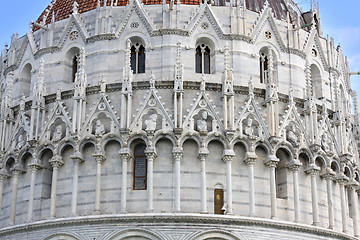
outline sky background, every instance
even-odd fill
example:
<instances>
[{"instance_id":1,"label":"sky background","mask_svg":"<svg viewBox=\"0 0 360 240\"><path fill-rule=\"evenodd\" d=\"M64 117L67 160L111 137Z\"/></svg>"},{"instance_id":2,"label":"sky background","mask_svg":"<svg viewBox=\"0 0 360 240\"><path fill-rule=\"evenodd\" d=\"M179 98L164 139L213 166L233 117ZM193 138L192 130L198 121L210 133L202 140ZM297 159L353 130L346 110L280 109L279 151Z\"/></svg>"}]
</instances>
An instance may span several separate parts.
<instances>
[{"instance_id":1,"label":"sky background","mask_svg":"<svg viewBox=\"0 0 360 240\"><path fill-rule=\"evenodd\" d=\"M360 22L359 18L360 0L344 0L340 1L336 0L320 0L316 1L320 4L320 12L323 36L329 35L335 39L336 46L340 43L345 55L348 56L351 71L360 71ZM19 37L25 35L28 30L30 20L36 20L38 17L51 1L52 0L15 0L17 1L1 0L0 17L1 26L0 31L0 49L3 49L5 42L10 43L11 35L14 33L19 33ZM360 99L360 76L351 76L352 88L356 90ZM310 0L294 0L305 11L310 10Z\"/></svg>"}]
</instances>

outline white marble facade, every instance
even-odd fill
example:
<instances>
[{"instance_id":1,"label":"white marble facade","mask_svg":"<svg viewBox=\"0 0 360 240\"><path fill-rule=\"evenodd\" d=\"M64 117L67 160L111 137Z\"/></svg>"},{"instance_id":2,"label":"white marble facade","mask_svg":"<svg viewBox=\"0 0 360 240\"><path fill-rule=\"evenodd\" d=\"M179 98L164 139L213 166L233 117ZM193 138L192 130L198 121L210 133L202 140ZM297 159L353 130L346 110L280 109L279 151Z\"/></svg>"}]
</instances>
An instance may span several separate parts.
<instances>
[{"instance_id":1,"label":"white marble facade","mask_svg":"<svg viewBox=\"0 0 360 240\"><path fill-rule=\"evenodd\" d=\"M101 1L96 9L79 14L77 3L68 18L48 24L36 23L24 37L13 36L11 43L1 53L0 178L0 239L88 240L149 239L354 239L359 237L359 193L358 143L360 139L359 116L356 92L351 89L348 64L340 48L334 45L334 40L321 35L318 9L314 5L307 15L310 19L293 19L291 10L284 21L274 17L271 1L264 4L259 12L247 10L243 0L235 6L218 6L209 4L189 5L177 3L145 5L135 0L124 6L104 6ZM135 159L145 159L144 163L134 166ZM303 21L310 24L301 28Z\"/></svg>"}]
</instances>

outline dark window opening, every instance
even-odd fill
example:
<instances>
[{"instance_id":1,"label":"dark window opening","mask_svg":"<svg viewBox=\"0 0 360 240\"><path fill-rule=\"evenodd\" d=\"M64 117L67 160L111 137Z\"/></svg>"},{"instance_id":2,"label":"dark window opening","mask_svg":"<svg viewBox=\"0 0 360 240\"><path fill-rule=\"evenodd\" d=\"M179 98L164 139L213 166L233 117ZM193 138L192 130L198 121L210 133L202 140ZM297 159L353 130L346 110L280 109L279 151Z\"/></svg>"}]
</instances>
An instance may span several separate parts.
<instances>
[{"instance_id":1,"label":"dark window opening","mask_svg":"<svg viewBox=\"0 0 360 240\"><path fill-rule=\"evenodd\" d=\"M260 83L268 83L268 60L267 56L263 53L261 53L260 56Z\"/></svg>"},{"instance_id":2,"label":"dark window opening","mask_svg":"<svg viewBox=\"0 0 360 240\"><path fill-rule=\"evenodd\" d=\"M145 50L144 46L138 43L135 43L131 48L131 69L132 69L134 74L143 73L145 73L145 61L146 59Z\"/></svg>"},{"instance_id":3,"label":"dark window opening","mask_svg":"<svg viewBox=\"0 0 360 240\"><path fill-rule=\"evenodd\" d=\"M146 190L147 188L147 163L145 154L145 150L146 146L143 144L137 144L134 150L134 164L133 185L133 189L136 190Z\"/></svg>"},{"instance_id":4,"label":"dark window opening","mask_svg":"<svg viewBox=\"0 0 360 240\"><path fill-rule=\"evenodd\" d=\"M76 55L73 57L72 64L72 82L75 82L76 78L76 76L78 69L78 58Z\"/></svg>"}]
</instances>

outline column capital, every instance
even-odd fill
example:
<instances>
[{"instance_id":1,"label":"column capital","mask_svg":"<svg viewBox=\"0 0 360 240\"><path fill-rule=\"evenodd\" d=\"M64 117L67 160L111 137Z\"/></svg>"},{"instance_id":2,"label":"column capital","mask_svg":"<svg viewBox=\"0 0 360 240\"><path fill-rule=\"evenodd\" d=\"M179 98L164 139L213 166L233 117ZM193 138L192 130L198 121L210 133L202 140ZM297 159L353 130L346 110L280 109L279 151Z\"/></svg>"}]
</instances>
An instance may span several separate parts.
<instances>
[{"instance_id":1,"label":"column capital","mask_svg":"<svg viewBox=\"0 0 360 240\"><path fill-rule=\"evenodd\" d=\"M49 161L49 162L53 168L58 168L64 164L64 163L61 156L59 155L54 155Z\"/></svg>"},{"instance_id":2,"label":"column capital","mask_svg":"<svg viewBox=\"0 0 360 240\"><path fill-rule=\"evenodd\" d=\"M307 174L315 176L320 172L321 168L319 167L315 164L310 164L305 170L305 171Z\"/></svg>"},{"instance_id":3,"label":"column capital","mask_svg":"<svg viewBox=\"0 0 360 240\"><path fill-rule=\"evenodd\" d=\"M22 164L17 164L10 170L13 176L14 175L18 175L26 172L26 168L25 170L21 165Z\"/></svg>"},{"instance_id":4,"label":"column capital","mask_svg":"<svg viewBox=\"0 0 360 240\"><path fill-rule=\"evenodd\" d=\"M294 159L287 164L287 168L292 171L295 172L299 171L299 169L302 165L302 164L299 160L295 159Z\"/></svg>"},{"instance_id":5,"label":"column capital","mask_svg":"<svg viewBox=\"0 0 360 240\"><path fill-rule=\"evenodd\" d=\"M320 174L320 176L326 180L334 180L336 178L336 174L330 167L326 167Z\"/></svg>"},{"instance_id":6,"label":"column capital","mask_svg":"<svg viewBox=\"0 0 360 240\"><path fill-rule=\"evenodd\" d=\"M148 160L153 160L157 157L156 150L154 147L147 147L145 150L145 154Z\"/></svg>"},{"instance_id":7,"label":"column capital","mask_svg":"<svg viewBox=\"0 0 360 240\"><path fill-rule=\"evenodd\" d=\"M130 149L128 148L121 148L119 152L119 153L121 160L127 162L130 158Z\"/></svg>"},{"instance_id":8,"label":"column capital","mask_svg":"<svg viewBox=\"0 0 360 240\"><path fill-rule=\"evenodd\" d=\"M70 157L73 161L75 163L83 163L84 161L82 153L78 151L75 152L75 153L70 156Z\"/></svg>"},{"instance_id":9,"label":"column capital","mask_svg":"<svg viewBox=\"0 0 360 240\"><path fill-rule=\"evenodd\" d=\"M275 156L277 155L269 155L267 159L264 162L264 164L270 168L276 168L277 164L281 161Z\"/></svg>"},{"instance_id":10,"label":"column capital","mask_svg":"<svg viewBox=\"0 0 360 240\"><path fill-rule=\"evenodd\" d=\"M245 157L245 158L244 162L248 165L250 164L254 164L257 158L257 156L255 152L246 152Z\"/></svg>"},{"instance_id":11,"label":"column capital","mask_svg":"<svg viewBox=\"0 0 360 240\"><path fill-rule=\"evenodd\" d=\"M179 161L182 159L183 155L183 149L180 147L174 147L172 152L174 160Z\"/></svg>"},{"instance_id":12,"label":"column capital","mask_svg":"<svg viewBox=\"0 0 360 240\"><path fill-rule=\"evenodd\" d=\"M341 185L342 185L346 184L349 180L349 178L343 173L339 173L336 177L336 182Z\"/></svg>"},{"instance_id":13,"label":"column capital","mask_svg":"<svg viewBox=\"0 0 360 240\"><path fill-rule=\"evenodd\" d=\"M348 181L346 185L347 188L351 190L356 190L358 188L359 184L356 180L352 179Z\"/></svg>"},{"instance_id":14,"label":"column capital","mask_svg":"<svg viewBox=\"0 0 360 240\"><path fill-rule=\"evenodd\" d=\"M230 162L234 159L235 154L233 150L231 149L225 149L223 155L222 160L225 162L231 161Z\"/></svg>"},{"instance_id":15,"label":"column capital","mask_svg":"<svg viewBox=\"0 0 360 240\"><path fill-rule=\"evenodd\" d=\"M5 168L1 168L3 169L0 169L0 181L4 180L5 179L10 177L10 175Z\"/></svg>"},{"instance_id":16,"label":"column capital","mask_svg":"<svg viewBox=\"0 0 360 240\"><path fill-rule=\"evenodd\" d=\"M209 154L209 150L206 148L200 148L199 151L198 157L200 160L201 161L205 161L207 157Z\"/></svg>"},{"instance_id":17,"label":"column capital","mask_svg":"<svg viewBox=\"0 0 360 240\"><path fill-rule=\"evenodd\" d=\"M96 150L94 154L93 155L94 159L95 157L96 162L100 162L101 163L106 160L106 158L104 152L100 150Z\"/></svg>"},{"instance_id":18,"label":"column capital","mask_svg":"<svg viewBox=\"0 0 360 240\"><path fill-rule=\"evenodd\" d=\"M40 169L44 167L41 163L39 159L33 159L31 163L28 164L28 165L31 170L31 172L35 172Z\"/></svg>"}]
</instances>

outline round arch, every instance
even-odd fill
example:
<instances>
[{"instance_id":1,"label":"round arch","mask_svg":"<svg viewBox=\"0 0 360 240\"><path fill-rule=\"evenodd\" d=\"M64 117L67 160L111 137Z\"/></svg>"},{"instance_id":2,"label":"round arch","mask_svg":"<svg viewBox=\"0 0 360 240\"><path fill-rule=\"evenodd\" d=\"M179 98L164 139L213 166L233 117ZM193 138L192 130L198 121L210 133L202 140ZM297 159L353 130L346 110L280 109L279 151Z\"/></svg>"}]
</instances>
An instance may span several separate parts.
<instances>
[{"instance_id":1,"label":"round arch","mask_svg":"<svg viewBox=\"0 0 360 240\"><path fill-rule=\"evenodd\" d=\"M140 228L135 228L133 229L129 229L118 231L113 232L103 237L103 239L116 240L156 240L165 239L164 237L159 234L149 230Z\"/></svg>"},{"instance_id":2,"label":"round arch","mask_svg":"<svg viewBox=\"0 0 360 240\"><path fill-rule=\"evenodd\" d=\"M212 230L200 232L195 233L195 234L187 239L191 240L216 240L246 240L246 238L242 237L240 237L235 234L234 233L218 229L220 230Z\"/></svg>"}]
</instances>

